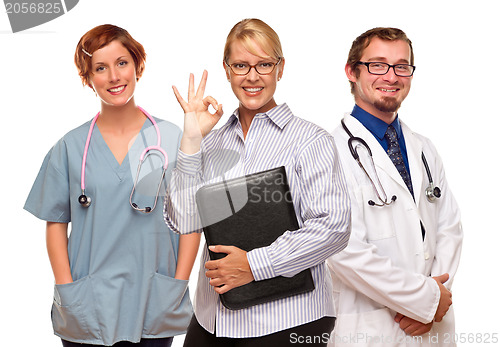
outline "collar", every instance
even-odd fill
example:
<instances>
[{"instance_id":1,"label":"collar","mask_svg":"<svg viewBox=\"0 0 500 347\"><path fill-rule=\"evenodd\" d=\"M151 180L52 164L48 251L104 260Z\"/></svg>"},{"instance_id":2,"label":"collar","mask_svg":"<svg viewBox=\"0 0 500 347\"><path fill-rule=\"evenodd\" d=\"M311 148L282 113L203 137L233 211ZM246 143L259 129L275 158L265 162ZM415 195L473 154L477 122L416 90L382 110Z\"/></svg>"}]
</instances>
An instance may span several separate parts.
<instances>
[{"instance_id":1,"label":"collar","mask_svg":"<svg viewBox=\"0 0 500 347\"><path fill-rule=\"evenodd\" d=\"M293 115L290 109L286 103L276 106L267 112L261 113L256 114L254 118L268 118L277 126L281 129L283 129L293 117ZM233 124L237 121L239 121L239 107L233 113L228 120L226 124L228 125Z\"/></svg>"},{"instance_id":2,"label":"collar","mask_svg":"<svg viewBox=\"0 0 500 347\"><path fill-rule=\"evenodd\" d=\"M355 105L351 113L351 115L359 121L375 136L379 139L379 141L384 139L385 134L389 125L383 121L366 111L357 105ZM398 115L397 115L395 119L391 124L395 129L399 138L403 137L402 136L402 130Z\"/></svg>"}]
</instances>

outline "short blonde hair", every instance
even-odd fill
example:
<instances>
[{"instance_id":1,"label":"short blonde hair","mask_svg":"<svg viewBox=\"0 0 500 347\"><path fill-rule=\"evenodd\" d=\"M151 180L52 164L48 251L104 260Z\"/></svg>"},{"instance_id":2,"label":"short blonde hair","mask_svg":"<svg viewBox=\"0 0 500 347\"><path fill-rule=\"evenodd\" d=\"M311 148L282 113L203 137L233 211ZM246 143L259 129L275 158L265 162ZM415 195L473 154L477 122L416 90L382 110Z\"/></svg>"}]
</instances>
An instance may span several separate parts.
<instances>
[{"instance_id":1,"label":"short blonde hair","mask_svg":"<svg viewBox=\"0 0 500 347\"><path fill-rule=\"evenodd\" d=\"M254 19L245 19L239 22L232 28L227 37L224 49L224 55L223 59L227 63L231 53L230 49L233 42L237 40L241 42L245 48L251 53L258 56L252 41L256 41L260 47L268 56L278 60L283 57L281 42L276 32L271 27L261 20L253 18Z\"/></svg>"}]
</instances>

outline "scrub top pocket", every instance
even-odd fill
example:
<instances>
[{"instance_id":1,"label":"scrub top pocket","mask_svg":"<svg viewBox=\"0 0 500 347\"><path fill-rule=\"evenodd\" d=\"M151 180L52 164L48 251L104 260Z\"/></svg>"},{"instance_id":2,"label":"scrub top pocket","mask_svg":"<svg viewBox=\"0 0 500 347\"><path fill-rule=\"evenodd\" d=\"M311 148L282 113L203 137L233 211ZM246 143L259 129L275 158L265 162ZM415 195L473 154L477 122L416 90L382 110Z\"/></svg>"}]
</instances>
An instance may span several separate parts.
<instances>
[{"instance_id":1,"label":"scrub top pocket","mask_svg":"<svg viewBox=\"0 0 500 347\"><path fill-rule=\"evenodd\" d=\"M151 287L144 327L144 336L153 336L159 334L166 336L176 335L181 331L185 331L192 316L192 309L189 296L187 280L180 280L157 273L152 277Z\"/></svg>"},{"instance_id":2,"label":"scrub top pocket","mask_svg":"<svg viewBox=\"0 0 500 347\"><path fill-rule=\"evenodd\" d=\"M55 285L54 294L54 300L52 308L52 320L55 333L59 336L70 341L75 341L82 340L89 341L93 339L99 340L100 336L95 335L100 331L96 318L92 285L89 275L75 282L61 285Z\"/></svg>"}]
</instances>

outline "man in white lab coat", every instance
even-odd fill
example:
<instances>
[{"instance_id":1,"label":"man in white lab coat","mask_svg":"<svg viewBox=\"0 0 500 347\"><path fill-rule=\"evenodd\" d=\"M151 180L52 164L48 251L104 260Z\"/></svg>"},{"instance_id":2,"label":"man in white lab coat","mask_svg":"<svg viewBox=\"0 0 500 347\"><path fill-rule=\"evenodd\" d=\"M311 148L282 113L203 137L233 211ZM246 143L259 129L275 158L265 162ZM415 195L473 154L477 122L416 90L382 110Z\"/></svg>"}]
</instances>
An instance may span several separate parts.
<instances>
[{"instance_id":1,"label":"man in white lab coat","mask_svg":"<svg viewBox=\"0 0 500 347\"><path fill-rule=\"evenodd\" d=\"M415 133L399 119L397 111L409 92L415 67L411 42L401 30L393 28L375 28L361 35L353 42L345 69L356 104L351 114L344 115L343 123L333 132L349 188L352 207L352 232L348 246L344 251L330 258L328 262L333 278L337 316L336 326L330 338L329 346L454 346L454 319L450 288L459 263L462 241L462 232L459 210L446 181L442 162L433 145L427 138Z\"/></svg>"}]
</instances>

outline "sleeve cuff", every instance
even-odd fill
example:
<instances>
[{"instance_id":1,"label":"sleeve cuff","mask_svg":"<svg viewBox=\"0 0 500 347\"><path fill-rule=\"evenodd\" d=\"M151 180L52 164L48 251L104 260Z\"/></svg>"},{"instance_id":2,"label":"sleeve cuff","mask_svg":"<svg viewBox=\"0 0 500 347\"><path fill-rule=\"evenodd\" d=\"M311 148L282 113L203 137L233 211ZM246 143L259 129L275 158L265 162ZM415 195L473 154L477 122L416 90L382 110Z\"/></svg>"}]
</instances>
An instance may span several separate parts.
<instances>
[{"instance_id":1,"label":"sleeve cuff","mask_svg":"<svg viewBox=\"0 0 500 347\"><path fill-rule=\"evenodd\" d=\"M255 281L259 281L271 278L276 277L276 275L267 251L267 248L263 247L264 248L257 248L247 253L247 257L252 273L254 277Z\"/></svg>"},{"instance_id":2,"label":"sleeve cuff","mask_svg":"<svg viewBox=\"0 0 500 347\"><path fill-rule=\"evenodd\" d=\"M439 305L440 299L441 294L439 286L435 280L431 278L430 279L429 283L430 282L432 287L434 287L435 295L434 300L433 307L430 314L427 318L428 318L428 322L432 322L437 311Z\"/></svg>"},{"instance_id":3,"label":"sleeve cuff","mask_svg":"<svg viewBox=\"0 0 500 347\"><path fill-rule=\"evenodd\" d=\"M190 155L183 152L179 149L178 154L177 160L176 169L183 173L191 176L195 176L199 172L201 171L201 150L194 154Z\"/></svg>"}]
</instances>

